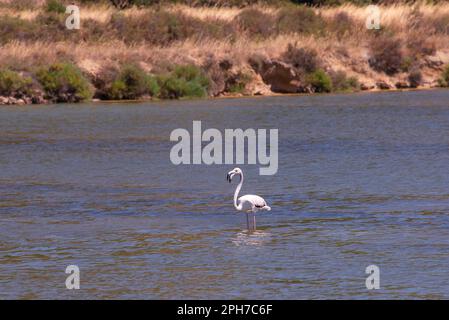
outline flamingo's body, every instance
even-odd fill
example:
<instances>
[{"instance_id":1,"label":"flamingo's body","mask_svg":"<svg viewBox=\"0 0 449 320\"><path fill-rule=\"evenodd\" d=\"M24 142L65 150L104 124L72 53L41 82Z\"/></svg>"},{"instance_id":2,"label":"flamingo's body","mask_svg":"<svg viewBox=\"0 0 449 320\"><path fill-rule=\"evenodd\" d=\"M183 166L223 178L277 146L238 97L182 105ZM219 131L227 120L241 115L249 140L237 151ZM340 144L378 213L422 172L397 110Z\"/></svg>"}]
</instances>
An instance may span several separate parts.
<instances>
[{"instance_id":1,"label":"flamingo's body","mask_svg":"<svg viewBox=\"0 0 449 320\"><path fill-rule=\"evenodd\" d=\"M227 176L227 180L231 183L232 179L234 175L240 175L240 181L235 191L234 196L234 207L239 211L246 212L247 216L247 226L250 230L248 213L253 213L253 230L256 226L255 219L255 213L259 210L263 210L270 211L271 209L263 198L257 195L245 195L238 198L239 193L243 183L243 171L239 168L235 168L229 172L228 172Z\"/></svg>"}]
</instances>

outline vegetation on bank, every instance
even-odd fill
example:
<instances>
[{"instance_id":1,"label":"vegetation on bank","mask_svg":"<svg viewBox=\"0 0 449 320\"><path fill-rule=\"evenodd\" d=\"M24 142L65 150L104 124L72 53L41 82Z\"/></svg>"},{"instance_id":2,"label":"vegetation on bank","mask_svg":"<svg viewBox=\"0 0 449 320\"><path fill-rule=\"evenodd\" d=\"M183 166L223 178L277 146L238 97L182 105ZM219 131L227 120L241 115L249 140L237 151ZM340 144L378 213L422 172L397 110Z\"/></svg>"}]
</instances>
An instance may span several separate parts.
<instances>
[{"instance_id":1,"label":"vegetation on bank","mask_svg":"<svg viewBox=\"0 0 449 320\"><path fill-rule=\"evenodd\" d=\"M438 80L441 87L449 87L449 65L447 65L444 69L442 73L441 78Z\"/></svg>"},{"instance_id":2,"label":"vegetation on bank","mask_svg":"<svg viewBox=\"0 0 449 320\"><path fill-rule=\"evenodd\" d=\"M214 7L221 6L233 6L244 7L250 5L260 4L269 5L285 5L286 3L301 4L313 6L336 6L348 3L358 5L378 4L382 3L387 4L392 4L398 0L244 0L246 1L238 0L99 0L82 0L83 3L101 2L106 3L111 3L118 8L122 9L131 7L132 6L143 6L166 5L175 3L179 4L180 3L195 6L210 6ZM446 0L430 0L427 2L436 3L441 2ZM411 3L415 1L409 0L405 2Z\"/></svg>"},{"instance_id":3,"label":"vegetation on bank","mask_svg":"<svg viewBox=\"0 0 449 320\"><path fill-rule=\"evenodd\" d=\"M101 99L107 100L138 99L144 96L154 97L158 95L160 88L155 78L147 74L140 68L136 65L131 64L122 66L121 70L113 70L105 71L106 78L101 79L97 82L99 89L96 96Z\"/></svg>"},{"instance_id":4,"label":"vegetation on bank","mask_svg":"<svg viewBox=\"0 0 449 320\"><path fill-rule=\"evenodd\" d=\"M107 70L101 75L105 78L92 79L92 84L74 64L67 63L57 63L36 69L31 75L36 79L35 83L31 77L22 75L9 69L0 69L0 96L12 96L19 99L30 95L35 91L42 90L47 101L52 102L78 102L92 99L95 87L95 97L105 100L118 100L125 99L136 100L142 98L160 98L164 99L197 98L206 97L210 80L204 75L202 70L192 65L176 66L172 72L155 76L149 74L136 65L125 65L119 70Z\"/></svg>"},{"instance_id":5,"label":"vegetation on bank","mask_svg":"<svg viewBox=\"0 0 449 320\"><path fill-rule=\"evenodd\" d=\"M25 77L14 71L6 69L2 69L0 72L0 95L5 96L22 96L28 94L30 91L32 83L32 79L29 77Z\"/></svg>"},{"instance_id":6,"label":"vegetation on bank","mask_svg":"<svg viewBox=\"0 0 449 320\"><path fill-rule=\"evenodd\" d=\"M186 97L204 97L207 95L207 91L209 84L209 80L198 67L191 65L187 65L185 66L176 66L172 72L158 77L158 82L160 86L160 97L167 99L176 99Z\"/></svg>"},{"instance_id":7,"label":"vegetation on bank","mask_svg":"<svg viewBox=\"0 0 449 320\"><path fill-rule=\"evenodd\" d=\"M396 34L405 26L395 26L398 30L386 27L377 33L365 28L366 13L363 8L351 7L339 9L317 9L301 5L287 5L280 7L247 7L240 9L222 9L223 16L219 15L221 9L211 9L184 7L154 7L138 9L116 10L110 7L87 6L82 12L93 12L90 14L84 13L81 29L69 32L65 26L65 7L57 0L48 0L43 8L16 14L0 10L0 44L5 44L12 41L31 42L39 41L46 42L64 41L76 44L85 43L89 44L108 43L112 41L119 41L129 45L134 45L144 43L148 45L165 46L186 40L203 41L236 41L244 36L255 41L274 37L299 35L311 36L321 39L332 35L339 39L351 37L366 37L367 41L382 35L381 39L387 39L385 44L380 41L373 45L373 50L382 50L383 44L390 45L388 49L396 49L392 45L402 46L401 42L388 43L388 37L398 38ZM434 15L421 13L415 8L409 14L410 20L404 19L404 23L408 21L414 21L410 32L426 31L419 38L449 33L449 13L447 9ZM209 14L207 10L216 10L217 14ZM345 11L354 10L354 16ZM405 12L397 12L398 18ZM324 10L335 10L328 13ZM418 41L414 45L420 45Z\"/></svg>"},{"instance_id":8,"label":"vegetation on bank","mask_svg":"<svg viewBox=\"0 0 449 320\"><path fill-rule=\"evenodd\" d=\"M105 100L112 100L150 98L172 99L202 97L206 96L209 83L208 79L203 73L201 69L193 65L189 65L175 66L171 72L157 75L152 75L147 73L137 65L133 64L126 64L119 69L121 70L111 69L104 70L95 78L94 83L98 89L95 97Z\"/></svg>"},{"instance_id":9,"label":"vegetation on bank","mask_svg":"<svg viewBox=\"0 0 449 320\"><path fill-rule=\"evenodd\" d=\"M92 97L93 92L90 84L77 67L69 63L57 63L47 67L43 67L37 70L35 74L36 78L42 86L48 99L55 102L77 102L87 100Z\"/></svg>"},{"instance_id":10,"label":"vegetation on bank","mask_svg":"<svg viewBox=\"0 0 449 320\"><path fill-rule=\"evenodd\" d=\"M382 6L383 19L380 30L368 30L365 26L366 12L364 7L355 6L375 1L284 1L246 2L244 7L240 1L197 1L183 5L165 5L170 1L128 1L128 5L113 7L110 1L80 1L82 17L80 30L68 30L65 26L65 5L73 1L50 0L46 1L20 0L7 3L0 0L0 97L30 98L39 95L43 97L32 101L75 102L95 98L104 100L135 99L172 99L226 95L247 95L277 93L307 93L346 92L359 90L448 86L449 69L443 66L449 63L449 4L399 4ZM208 7L219 2L220 7Z\"/></svg>"}]
</instances>

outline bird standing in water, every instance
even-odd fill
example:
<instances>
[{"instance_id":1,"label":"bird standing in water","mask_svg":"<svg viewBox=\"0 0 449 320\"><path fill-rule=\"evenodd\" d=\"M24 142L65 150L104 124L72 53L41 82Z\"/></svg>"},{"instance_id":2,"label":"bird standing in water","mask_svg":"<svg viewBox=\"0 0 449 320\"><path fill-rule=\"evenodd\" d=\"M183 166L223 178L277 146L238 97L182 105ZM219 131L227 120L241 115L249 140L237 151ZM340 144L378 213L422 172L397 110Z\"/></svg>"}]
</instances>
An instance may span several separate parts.
<instances>
[{"instance_id":1,"label":"bird standing in water","mask_svg":"<svg viewBox=\"0 0 449 320\"><path fill-rule=\"evenodd\" d=\"M253 229L251 230L256 230L256 222L255 213L259 210L263 210L270 211L271 209L263 198L257 195L245 195L238 198L238 195L241 189L244 179L242 170L239 168L235 168L227 173L227 179L230 184L232 180L235 175L240 176L240 181L235 191L234 196L234 206L238 211L242 211L246 212L247 220L247 226L248 230ZM250 229L249 217L249 213L252 213L253 217L253 223Z\"/></svg>"}]
</instances>

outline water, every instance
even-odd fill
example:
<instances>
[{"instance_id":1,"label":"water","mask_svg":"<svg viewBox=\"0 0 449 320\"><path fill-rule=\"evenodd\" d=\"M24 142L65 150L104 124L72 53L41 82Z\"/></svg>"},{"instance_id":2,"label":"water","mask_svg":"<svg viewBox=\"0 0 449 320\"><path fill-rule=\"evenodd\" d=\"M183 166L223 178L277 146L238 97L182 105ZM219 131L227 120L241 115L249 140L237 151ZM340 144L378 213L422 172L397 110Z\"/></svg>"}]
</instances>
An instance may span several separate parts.
<instances>
[{"instance_id":1,"label":"water","mask_svg":"<svg viewBox=\"0 0 449 320\"><path fill-rule=\"evenodd\" d=\"M314 299L371 298L449 298L449 174L449 90L419 92L260 98L130 104L99 104L11 107L0 107L0 298L78 299L103 298L125 299L224 298ZM279 128L279 170L276 176L258 176L258 166L241 165L245 173L243 192L264 196L273 211L258 215L258 232L245 233L245 216L233 210L232 197L235 186L226 182L224 174L235 166L173 166L169 160L170 132L177 127L191 129L193 120L202 120L204 128ZM380 267L382 289L369 291L365 286L365 269L371 263ZM65 268L73 263L81 269L81 290L67 290Z\"/></svg>"}]
</instances>

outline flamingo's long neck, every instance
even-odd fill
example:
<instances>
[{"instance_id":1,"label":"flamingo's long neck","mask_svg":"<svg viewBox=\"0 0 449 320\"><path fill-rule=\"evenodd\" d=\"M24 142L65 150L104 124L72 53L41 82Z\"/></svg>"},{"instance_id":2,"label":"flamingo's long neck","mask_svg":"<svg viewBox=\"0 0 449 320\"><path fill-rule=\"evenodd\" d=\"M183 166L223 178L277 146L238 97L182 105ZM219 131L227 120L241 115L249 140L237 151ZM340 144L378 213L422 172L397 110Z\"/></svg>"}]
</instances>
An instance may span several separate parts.
<instances>
[{"instance_id":1,"label":"flamingo's long neck","mask_svg":"<svg viewBox=\"0 0 449 320\"><path fill-rule=\"evenodd\" d=\"M237 204L238 195L241 189L243 182L243 173L240 173L240 181L236 188L234 195L234 205L237 210L242 210L242 205L241 203Z\"/></svg>"}]
</instances>

